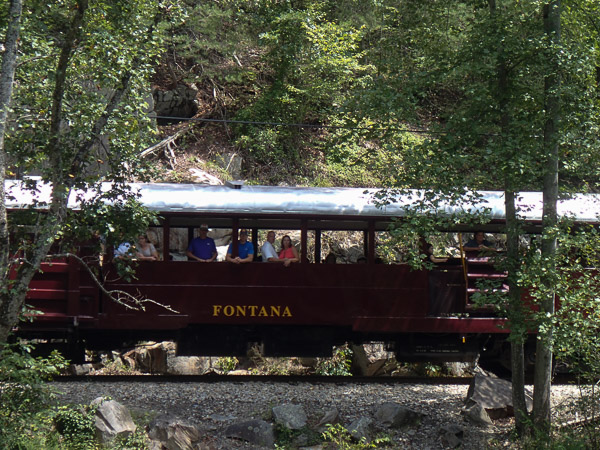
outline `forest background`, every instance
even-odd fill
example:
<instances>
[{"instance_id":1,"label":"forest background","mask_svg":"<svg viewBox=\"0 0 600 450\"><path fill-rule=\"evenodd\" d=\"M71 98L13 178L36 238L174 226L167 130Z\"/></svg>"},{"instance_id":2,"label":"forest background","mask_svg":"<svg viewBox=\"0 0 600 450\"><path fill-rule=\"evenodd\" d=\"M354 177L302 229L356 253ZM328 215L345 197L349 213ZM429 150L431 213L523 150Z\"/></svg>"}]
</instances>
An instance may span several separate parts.
<instances>
[{"instance_id":1,"label":"forest background","mask_svg":"<svg viewBox=\"0 0 600 450\"><path fill-rule=\"evenodd\" d=\"M0 207L0 343L18 318L29 281L55 240L110 230L113 236L133 235L152 219L128 200L108 211L100 199L91 200L82 217L69 214L65 204L71 188L89 189L102 181L188 181L192 166L216 172L223 178L232 176L223 163L238 154L242 160L240 175L250 183L388 187L390 197L403 188L424 188L458 201L475 189L504 190L507 200L508 267L512 298L508 301L514 348L522 347L524 334L534 319L540 337L537 360L541 361L538 402L534 398L534 420L544 430L549 423L548 393L551 352L560 337L573 337L573 330L589 338L578 346L592 345L597 309L573 321L573 329L558 329L559 318L552 309L556 292L569 293L568 271L556 271L560 264L573 270L583 261L561 252L573 237L569 223L560 223L556 215L556 199L571 192L597 192L599 176L600 37L600 6L598 0L353 1L291 1L245 0L203 2L63 0L52 3L13 0L0 6L0 28L5 38L0 85L0 188L4 206L4 178L36 173L54 186L49 215L35 222L39 229L34 242L19 241L28 263L19 265L16 279L9 276L14 265L5 209ZM195 89L198 111L193 120L157 127L146 102L151 86L160 91L185 86ZM521 231L514 199L524 190L544 190L544 233L540 246L519 254L518 237ZM539 288L540 316L531 317L518 305L519 288L528 284ZM594 259L594 230L578 241L587 262ZM420 234L439 226L439 217L418 224ZM585 282L587 303L599 289L592 278ZM513 351L514 365L522 364L522 352ZM525 413L517 422L523 432L527 422ZM515 405L519 411L525 400L517 397ZM564 339L565 352L576 347Z\"/></svg>"}]
</instances>

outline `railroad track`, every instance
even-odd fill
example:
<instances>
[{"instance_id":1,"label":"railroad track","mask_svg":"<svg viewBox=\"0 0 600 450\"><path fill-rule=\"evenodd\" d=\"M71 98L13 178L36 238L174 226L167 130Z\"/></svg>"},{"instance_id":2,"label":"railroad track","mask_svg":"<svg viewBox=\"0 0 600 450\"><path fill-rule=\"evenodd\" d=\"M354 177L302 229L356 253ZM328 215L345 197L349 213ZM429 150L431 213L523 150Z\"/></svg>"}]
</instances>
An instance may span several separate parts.
<instances>
[{"instance_id":1,"label":"railroad track","mask_svg":"<svg viewBox=\"0 0 600 450\"><path fill-rule=\"evenodd\" d=\"M314 375L306 376L266 375L221 375L217 374L203 375L163 375L139 374L137 375L64 375L55 377L53 381L62 382L124 382L130 382L141 383L145 382L188 383L203 383L232 382L247 383L251 382L266 383L302 383L325 384L380 384L384 385L397 384L458 385L469 385L474 377L368 377L346 376L320 376ZM573 376L561 374L552 381L556 385L573 384L577 381ZM532 384L532 380L526 380L526 384Z\"/></svg>"}]
</instances>

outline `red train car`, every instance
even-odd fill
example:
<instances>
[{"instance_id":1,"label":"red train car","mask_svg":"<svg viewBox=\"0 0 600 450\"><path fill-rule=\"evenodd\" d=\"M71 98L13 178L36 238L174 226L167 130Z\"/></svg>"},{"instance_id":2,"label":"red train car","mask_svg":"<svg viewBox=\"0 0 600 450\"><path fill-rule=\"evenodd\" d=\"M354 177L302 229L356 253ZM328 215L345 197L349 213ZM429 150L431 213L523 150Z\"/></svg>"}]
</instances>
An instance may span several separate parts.
<instances>
[{"instance_id":1,"label":"red train car","mask_svg":"<svg viewBox=\"0 0 600 450\"><path fill-rule=\"evenodd\" d=\"M126 281L119 277L110 262L102 266L105 289L144 297L170 307L173 312L155 304L147 304L145 311L133 311L107 298L76 259L43 264L41 273L31 283L27 301L34 309L44 312L35 321L21 323L15 333L21 337L44 339L56 346L64 345L72 354L83 349L112 349L141 340L174 340L181 355L244 355L250 345L259 344L266 356L322 356L331 354L332 346L349 342L360 343L374 341L385 342L394 350L399 360L470 360L483 353L498 358L505 351L506 321L490 310L478 308L468 300L476 279L502 277L480 258L464 258L438 265L432 270L413 270L406 264L378 264L376 258L376 234L387 230L392 220L405 214L409 198L378 208L372 202L374 191L346 188L298 188L231 185L227 186L141 184L135 186L144 205L160 214L160 226L154 229L163 257L161 261L137 263L135 280ZM300 261L289 266L256 262L240 265L224 262L202 263L183 260L173 247L174 237L183 235L190 240L202 223L214 230L232 230L232 240L237 243L237 229L249 229L256 248L261 230L296 230L299 234ZM321 264L321 235L332 230L352 231L361 233L367 264ZM481 208L487 208L492 220L483 228L489 231L500 230L505 217L502 193L484 192ZM585 221L597 220L586 198L582 197L561 203L562 213L577 213ZM531 206L527 213L531 224L539 223L541 216L541 193L522 194L522 202ZM21 208L28 200L15 194L11 209ZM438 207L438 214L454 213L453 207ZM17 182L9 187L14 194L19 186Z\"/></svg>"}]
</instances>

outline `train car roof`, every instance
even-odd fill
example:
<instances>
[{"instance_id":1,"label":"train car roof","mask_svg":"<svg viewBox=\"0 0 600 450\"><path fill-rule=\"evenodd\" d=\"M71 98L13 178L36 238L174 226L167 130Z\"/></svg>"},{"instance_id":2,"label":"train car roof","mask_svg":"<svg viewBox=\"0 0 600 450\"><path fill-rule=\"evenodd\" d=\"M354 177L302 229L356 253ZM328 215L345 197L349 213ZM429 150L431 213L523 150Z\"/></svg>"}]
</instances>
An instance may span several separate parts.
<instances>
[{"instance_id":1,"label":"train car roof","mask_svg":"<svg viewBox=\"0 0 600 450\"><path fill-rule=\"evenodd\" d=\"M414 190L409 194L401 196L394 202L382 207L376 207L373 197L380 189L260 186L244 185L238 187L192 184L139 184L133 183L130 188L140 194L140 202L151 210L165 214L194 215L200 214L271 217L290 215L316 218L349 219L371 219L387 221L391 218L405 216L407 209L423 192ZM504 194L499 191L480 191L481 202L474 204L467 203L457 206L442 202L436 209L437 213L443 215L468 212L487 212L492 221L503 221L505 217ZM578 194L559 202L558 211L561 216L571 216L579 222L599 223L600 207L600 194ZM23 209L31 206L35 201L48 203L52 186L38 182L36 196L18 180L9 180L5 183L7 209ZM523 192L518 195L520 214L526 221L539 222L542 217L542 192ZM71 193L69 207L76 210L79 206L76 193ZM112 185L104 183L101 190L108 191ZM87 193L83 197L91 197L94 193Z\"/></svg>"}]
</instances>

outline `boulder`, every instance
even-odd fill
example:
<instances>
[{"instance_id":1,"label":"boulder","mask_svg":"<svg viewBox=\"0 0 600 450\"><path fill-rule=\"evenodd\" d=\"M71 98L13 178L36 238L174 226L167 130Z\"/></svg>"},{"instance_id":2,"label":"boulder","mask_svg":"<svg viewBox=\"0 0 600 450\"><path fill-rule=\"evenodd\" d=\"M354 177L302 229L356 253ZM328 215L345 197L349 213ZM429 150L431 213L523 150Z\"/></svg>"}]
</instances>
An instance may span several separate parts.
<instances>
[{"instance_id":1,"label":"boulder","mask_svg":"<svg viewBox=\"0 0 600 450\"><path fill-rule=\"evenodd\" d=\"M424 416L424 414L410 409L396 403L390 402L386 402L378 407L375 413L375 417L383 426L391 428L402 428L419 424Z\"/></svg>"},{"instance_id":2,"label":"boulder","mask_svg":"<svg viewBox=\"0 0 600 450\"><path fill-rule=\"evenodd\" d=\"M321 428L328 424L334 425L335 424L340 423L340 416L339 412L337 408L333 407L325 412L323 418L317 423L316 427Z\"/></svg>"},{"instance_id":3,"label":"boulder","mask_svg":"<svg viewBox=\"0 0 600 450\"><path fill-rule=\"evenodd\" d=\"M489 426L494 424L485 409L479 403L474 403L465 407L461 412L468 420L476 424L480 425Z\"/></svg>"},{"instance_id":4,"label":"boulder","mask_svg":"<svg viewBox=\"0 0 600 450\"><path fill-rule=\"evenodd\" d=\"M480 404L485 410L491 419L496 419L515 415L512 400L512 386L509 381L477 373L475 376L469 388L465 402L468 407L475 403ZM532 405L532 396L530 392L526 390L526 399L528 411L531 411Z\"/></svg>"},{"instance_id":5,"label":"boulder","mask_svg":"<svg viewBox=\"0 0 600 450\"><path fill-rule=\"evenodd\" d=\"M356 420L349 424L346 428L350 433L352 437L358 441L364 438L369 443L371 439L371 430L372 420L369 418L363 417Z\"/></svg>"},{"instance_id":6,"label":"boulder","mask_svg":"<svg viewBox=\"0 0 600 450\"><path fill-rule=\"evenodd\" d=\"M441 442L445 447L454 448L460 447L462 445L464 436L464 432L463 428L457 425L453 424L449 424L441 427L440 431L441 435Z\"/></svg>"},{"instance_id":7,"label":"boulder","mask_svg":"<svg viewBox=\"0 0 600 450\"><path fill-rule=\"evenodd\" d=\"M197 427L187 421L171 416L166 415L158 417L151 422L149 426L148 437L154 441L159 441L164 449L169 450L190 450L194 448L196 443L200 440L200 434Z\"/></svg>"},{"instance_id":8,"label":"boulder","mask_svg":"<svg viewBox=\"0 0 600 450\"><path fill-rule=\"evenodd\" d=\"M118 437L130 435L135 432L136 427L127 408L121 404L113 400L109 400L99 397L92 401L91 405L97 407L94 419L97 437L101 443L109 443Z\"/></svg>"},{"instance_id":9,"label":"boulder","mask_svg":"<svg viewBox=\"0 0 600 450\"><path fill-rule=\"evenodd\" d=\"M275 436L273 426L269 423L262 420L251 420L233 424L226 428L224 433L226 437L241 439L253 444L273 448L275 441Z\"/></svg>"},{"instance_id":10,"label":"boulder","mask_svg":"<svg viewBox=\"0 0 600 450\"><path fill-rule=\"evenodd\" d=\"M274 407L272 410L275 422L291 430L298 430L304 428L307 424L307 416L301 405L284 404Z\"/></svg>"},{"instance_id":11,"label":"boulder","mask_svg":"<svg viewBox=\"0 0 600 450\"><path fill-rule=\"evenodd\" d=\"M351 349L353 353L352 360L352 372L357 375L364 376L373 376L384 375L386 372L386 364L394 357L393 352L388 352L383 344L379 343L370 343L372 344L351 345Z\"/></svg>"}]
</instances>

